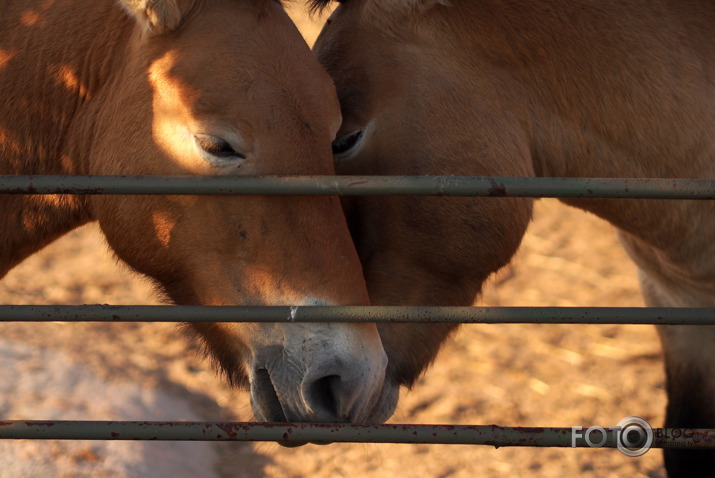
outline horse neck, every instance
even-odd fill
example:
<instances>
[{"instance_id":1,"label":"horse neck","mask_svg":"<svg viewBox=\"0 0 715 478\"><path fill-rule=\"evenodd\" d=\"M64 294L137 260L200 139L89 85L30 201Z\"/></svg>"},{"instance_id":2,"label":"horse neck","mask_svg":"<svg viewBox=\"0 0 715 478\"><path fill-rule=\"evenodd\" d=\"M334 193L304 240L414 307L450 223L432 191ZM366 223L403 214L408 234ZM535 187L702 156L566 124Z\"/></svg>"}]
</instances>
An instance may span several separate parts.
<instances>
[{"instance_id":1,"label":"horse neck","mask_svg":"<svg viewBox=\"0 0 715 478\"><path fill-rule=\"evenodd\" d=\"M114 2L96 2L92 0L76 0L69 2L14 2L0 17L0 30L5 34L0 52L0 97L6 98L0 105L0 174L82 174L86 172L92 138L93 103L109 80L118 60L122 58L121 43L128 36L127 29L130 25ZM62 235L92 219L85 200L77 196L39 196L0 195L0 277L22 260Z\"/></svg>"},{"instance_id":2,"label":"horse neck","mask_svg":"<svg viewBox=\"0 0 715 478\"><path fill-rule=\"evenodd\" d=\"M545 0L521 3L516 10L501 2L479 1L467 3L473 18L484 19L482 24L467 26L473 30L475 50L499 73L498 82L517 115L529 118L525 136L530 137L533 169L538 176L587 177L654 177L715 178L715 105L711 100L715 85L715 51L711 27L715 19L715 5L708 1L694 2L672 10L659 1L614 2L575 2L571 0ZM674 273L708 276L711 284L715 284L715 227L712 222L715 206L710 202L686 201L606 200L568 200L571 205L593 212L620 228L623 241L642 258L641 263L656 263Z\"/></svg>"},{"instance_id":3,"label":"horse neck","mask_svg":"<svg viewBox=\"0 0 715 478\"><path fill-rule=\"evenodd\" d=\"M1 144L0 171L4 174L63 174L84 173L88 145L83 139L92 134L91 125L85 124L84 117L89 115L103 87L120 68L125 55L122 50L127 43L132 24L115 2L97 2L90 0L71 0L63 2L49 2L37 0L29 2L14 2L0 19L0 28L4 34L0 60L0 90L5 98L14 99L0 103L0 134Z\"/></svg>"}]
</instances>

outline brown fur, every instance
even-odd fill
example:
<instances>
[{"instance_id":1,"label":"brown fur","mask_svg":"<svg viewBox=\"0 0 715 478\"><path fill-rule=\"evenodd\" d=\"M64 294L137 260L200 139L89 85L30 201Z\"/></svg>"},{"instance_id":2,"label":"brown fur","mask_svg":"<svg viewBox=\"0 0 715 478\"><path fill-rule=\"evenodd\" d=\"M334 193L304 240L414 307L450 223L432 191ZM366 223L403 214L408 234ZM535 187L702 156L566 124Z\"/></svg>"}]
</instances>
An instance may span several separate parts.
<instances>
[{"instance_id":1,"label":"brown fur","mask_svg":"<svg viewBox=\"0 0 715 478\"><path fill-rule=\"evenodd\" d=\"M437 5L450 6L449 0L381 0L377 1L363 1L361 6L364 10L372 12L376 14L379 12L387 12L400 15L409 14L417 14ZM310 10L315 13L323 13L333 3L332 0L313 0L308 2Z\"/></svg>"},{"instance_id":2,"label":"brown fur","mask_svg":"<svg viewBox=\"0 0 715 478\"><path fill-rule=\"evenodd\" d=\"M447 5L435 3L410 15L392 14L375 21L370 13L384 3L379 0L349 0L337 8L314 47L317 55L336 83L344 121L338 136L364 130L362 142L352 151L336 158L339 174L435 174L521 176L652 177L715 177L715 3L699 0L673 3L664 0L631 2L456 0ZM531 199L491 199L361 198L345 202L348 218L364 267L371 299L376 304L471 304L485 279L512 258L530 218ZM622 241L641 270L645 297L650 305L715 306L715 205L711 202L572 200L568 203L597 214L617 226ZM667 425L715 427L712 401L698 400L685 423L680 421L691 387L715 383L715 331L709 327L660 328L666 353L670 400ZM380 331L388 353L409 349L410 355L397 360L410 366L390 370L409 383L433 358L449 328L383 327ZM695 451L685 460L669 459L671 474L715 468L715 454Z\"/></svg>"},{"instance_id":3,"label":"brown fur","mask_svg":"<svg viewBox=\"0 0 715 478\"><path fill-rule=\"evenodd\" d=\"M280 5L271 1L199 0L66 0L61 2L0 0L0 174L214 175L334 174L330 145L341 119L331 82ZM20 261L71 229L96 219L117 256L138 271L151 277L174 303L210 305L366 304L367 294L360 267L338 199L325 197L128 196L124 197L0 196L0 277ZM365 421L386 411L373 409L383 389L384 355L375 325L206 324L192 326L229 377L238 383L251 384L255 413L263 419ZM223 138L236 153L223 160L203 150L195 135ZM328 398L316 395L322 375L341 378L353 388L342 393L337 387ZM269 372L273 384L255 383L254 378ZM282 416L272 415L274 400L281 400ZM363 374L363 381L355 386L353 374Z\"/></svg>"},{"instance_id":4,"label":"brown fur","mask_svg":"<svg viewBox=\"0 0 715 478\"><path fill-rule=\"evenodd\" d=\"M147 31L158 34L168 32L176 29L196 2L196 0L124 0L119 2L130 14L134 15L139 23L145 27Z\"/></svg>"}]
</instances>

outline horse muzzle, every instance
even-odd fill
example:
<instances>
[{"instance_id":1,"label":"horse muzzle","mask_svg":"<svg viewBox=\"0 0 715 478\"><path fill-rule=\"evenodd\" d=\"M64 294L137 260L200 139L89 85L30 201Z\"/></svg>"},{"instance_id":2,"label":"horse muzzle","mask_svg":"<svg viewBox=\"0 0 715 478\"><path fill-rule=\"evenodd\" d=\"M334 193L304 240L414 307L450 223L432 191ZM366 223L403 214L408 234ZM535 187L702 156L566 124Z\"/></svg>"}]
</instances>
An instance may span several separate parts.
<instances>
[{"instance_id":1,"label":"horse muzzle","mask_svg":"<svg viewBox=\"0 0 715 478\"><path fill-rule=\"evenodd\" d=\"M363 424L384 422L394 412L399 394L399 385L386 378L387 357L376 329L370 324L287 324L284 333L286 338L282 347L268 347L265 354L257 354L252 369L250 380L251 403L254 414L259 421L284 422L341 423Z\"/></svg>"}]
</instances>

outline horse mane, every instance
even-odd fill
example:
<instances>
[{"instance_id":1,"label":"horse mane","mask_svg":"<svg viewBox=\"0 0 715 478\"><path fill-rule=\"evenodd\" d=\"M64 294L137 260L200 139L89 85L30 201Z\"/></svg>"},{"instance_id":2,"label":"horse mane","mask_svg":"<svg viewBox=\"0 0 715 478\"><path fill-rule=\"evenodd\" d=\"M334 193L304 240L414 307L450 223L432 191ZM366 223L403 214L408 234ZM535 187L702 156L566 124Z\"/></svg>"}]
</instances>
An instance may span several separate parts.
<instances>
[{"instance_id":1,"label":"horse mane","mask_svg":"<svg viewBox=\"0 0 715 478\"><path fill-rule=\"evenodd\" d=\"M311 14L315 14L319 15L323 13L329 6L334 0L308 0L308 7Z\"/></svg>"},{"instance_id":2,"label":"horse mane","mask_svg":"<svg viewBox=\"0 0 715 478\"><path fill-rule=\"evenodd\" d=\"M362 1L369 10L382 11L402 11L408 13L414 13L438 4L445 5L450 5L450 0L349 0L352 1ZM310 13L320 15L335 1L341 4L341 0L307 0Z\"/></svg>"},{"instance_id":3,"label":"horse mane","mask_svg":"<svg viewBox=\"0 0 715 478\"><path fill-rule=\"evenodd\" d=\"M174 30L179 26L187 12L189 12L195 3L195 0L119 0L119 4L123 7L125 11L134 17L145 30L154 33L162 33Z\"/></svg>"},{"instance_id":4,"label":"horse mane","mask_svg":"<svg viewBox=\"0 0 715 478\"><path fill-rule=\"evenodd\" d=\"M163 33L174 30L179 27L184 19L200 0L119 0L119 3L125 11L137 19L142 26L148 31L154 33ZM330 3L330 0L325 0L326 6ZM283 0L279 0L282 4ZM265 2L268 0L261 0Z\"/></svg>"}]
</instances>

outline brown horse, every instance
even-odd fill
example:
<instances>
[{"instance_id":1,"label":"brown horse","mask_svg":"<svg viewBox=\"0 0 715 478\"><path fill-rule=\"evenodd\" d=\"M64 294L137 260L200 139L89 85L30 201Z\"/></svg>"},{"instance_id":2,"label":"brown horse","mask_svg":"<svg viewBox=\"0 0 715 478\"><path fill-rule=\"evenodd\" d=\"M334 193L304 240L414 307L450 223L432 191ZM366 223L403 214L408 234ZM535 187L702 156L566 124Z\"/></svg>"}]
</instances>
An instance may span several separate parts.
<instances>
[{"instance_id":1,"label":"brown horse","mask_svg":"<svg viewBox=\"0 0 715 478\"><path fill-rule=\"evenodd\" d=\"M555 0L516 1L482 0L344 0L332 15L313 49L335 81L344 121L333 147L339 174L433 174L521 176L652 177L715 177L715 3L707 0L676 2L635 0L630 2ZM531 218L531 199L360 198L346 202L347 217L365 270L370 298L374 304L470 305L487 277L510 261ZM646 303L655 306L715 306L715 206L712 202L626 200L571 200L567 203L594 213L616 225L621 241L638 266ZM662 326L659 331L664 349L669 400L666 423L668 427L715 427L715 328ZM432 359L452 326L380 327L381 337L389 356L392 350L409 349L413 355L406 364L389 357L388 373L409 384ZM713 476L715 453L668 450L665 463L672 476ZM313 8L325 7L326 1L314 0Z\"/></svg>"},{"instance_id":2,"label":"brown horse","mask_svg":"<svg viewBox=\"0 0 715 478\"><path fill-rule=\"evenodd\" d=\"M201 175L335 174L330 146L341 121L334 86L278 2L270 0L0 0L0 174ZM236 305L367 304L368 298L361 269L338 198L313 197L11 196L0 196L0 278L12 267L58 237L89 221L98 220L110 246L131 267L153 279L175 304ZM314 325L286 324L240 325L214 323L191 327L232 382L250 387L254 413L259 420L379 422L391 414L397 399L397 387L383 386L386 358L376 327L372 324Z\"/></svg>"}]
</instances>

